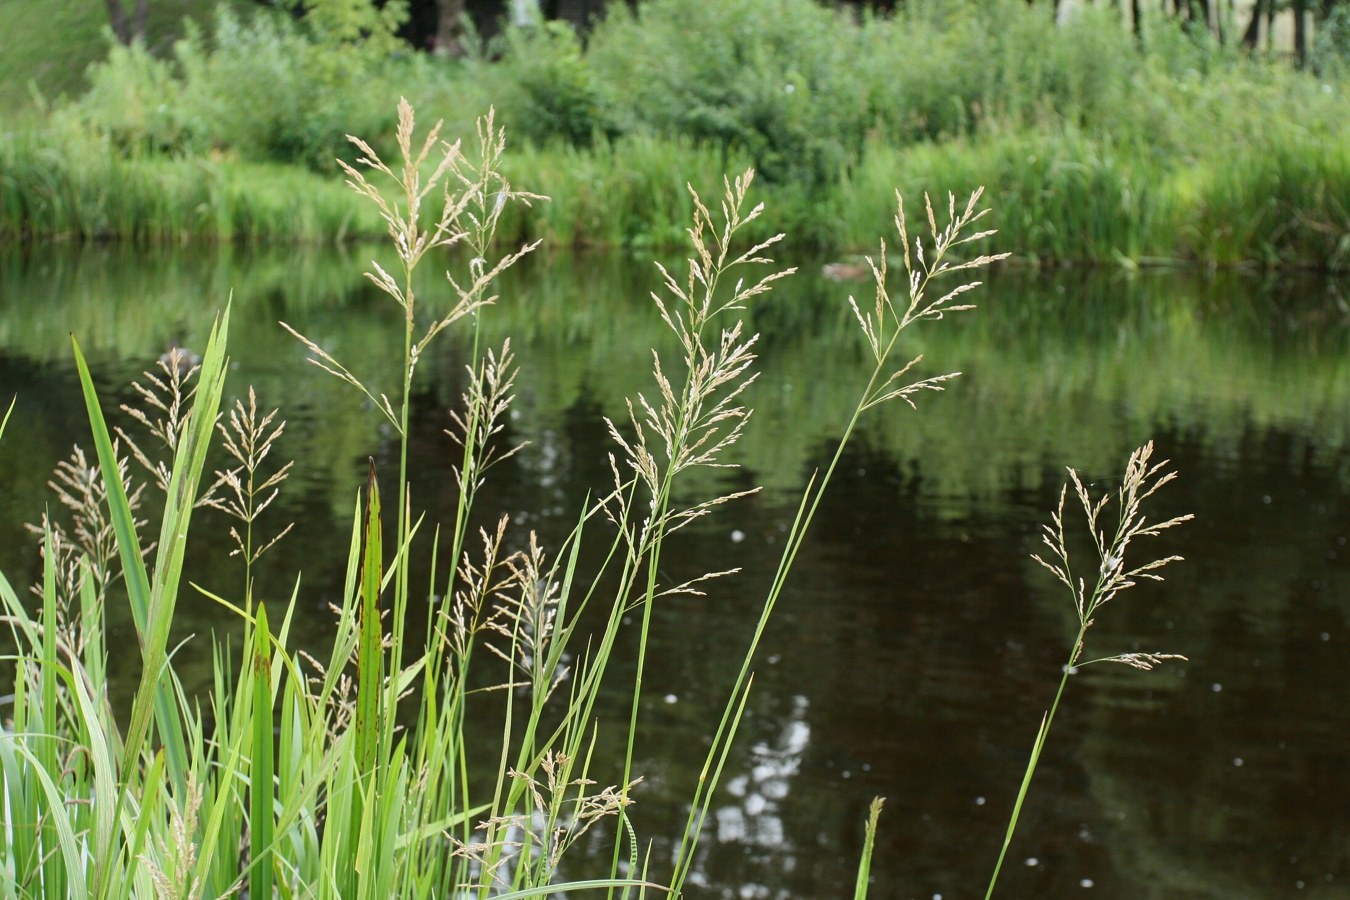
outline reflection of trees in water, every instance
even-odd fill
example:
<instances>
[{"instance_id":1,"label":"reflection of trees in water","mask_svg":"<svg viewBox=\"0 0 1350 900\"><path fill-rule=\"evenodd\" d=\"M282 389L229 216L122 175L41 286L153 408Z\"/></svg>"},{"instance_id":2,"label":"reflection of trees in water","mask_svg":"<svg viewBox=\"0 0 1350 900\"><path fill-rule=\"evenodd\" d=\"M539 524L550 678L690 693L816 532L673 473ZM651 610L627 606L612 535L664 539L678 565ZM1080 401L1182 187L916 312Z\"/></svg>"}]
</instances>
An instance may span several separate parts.
<instances>
[{"instance_id":1,"label":"reflection of trees in water","mask_svg":"<svg viewBox=\"0 0 1350 900\"><path fill-rule=\"evenodd\" d=\"M938 492L989 497L1018 486L1030 488L1048 460L1108 472L1142 437L1174 424L1223 453L1250 427L1296 430L1330 456L1347 444L1350 378L1344 301L1323 283L1262 280L1233 273L1209 275L1146 272L1134 277L996 273L976 309L907 335L906 352L925 355L924 374L962 370L946 395L922 398L920 413L892 409L869 425L889 453L928 461L932 485ZM24 255L13 249L0 270L0 291L7 299L0 344L44 362L69 359L67 332L74 329L95 358L115 361L129 378L173 341L200 347L213 312L233 290L237 337L231 355L260 391L289 416L312 402L323 410L326 438L303 449L322 459L332 450L363 459L373 427L341 385L327 386L303 364L304 354L275 324L279 318L315 332L381 384L396 379L397 315L371 298L359 261L383 248L351 248L343 253L252 250L192 251L149 257L94 246L70 253L46 246ZM650 346L670 352L670 339L646 296L658 281L653 265L611 254L530 258L504 276L500 302L483 316L484 340L494 347L509 335L521 359L522 428L541 418L560 419L584 389L599 408L621 419L623 397L650 388ZM799 275L758 301L750 319L765 336L761 347L763 375L748 397L759 411L737 454L773 487L793 488L813 444L836 431L857 393L859 348L842 287L819 276ZM421 293L432 302L445 291L430 265ZM442 381L460 376L455 366L444 366ZM429 389L455 401L440 382ZM325 469L337 476L339 463L332 457Z\"/></svg>"},{"instance_id":2,"label":"reflection of trees in water","mask_svg":"<svg viewBox=\"0 0 1350 900\"><path fill-rule=\"evenodd\" d=\"M789 709L777 716L772 726L774 735L758 739L738 752L737 772L725 782L714 803L704 844L690 878L691 884L722 896L754 900L795 896L785 885L790 884L798 868L801 838L807 838L805 853L816 853L802 827L802 820L783 810L811 740L811 726L807 718L810 700L799 694L788 701ZM726 877L732 870L739 874L734 883Z\"/></svg>"},{"instance_id":3,"label":"reflection of trees in water","mask_svg":"<svg viewBox=\"0 0 1350 900\"><path fill-rule=\"evenodd\" d=\"M715 839L721 843L742 843L775 850L780 854L784 865L791 866L792 846L778 811L780 803L788 794L792 777L796 775L810 739L811 730L805 716L810 701L798 694L791 699L792 709L778 721L781 732L774 744L760 740L747 750L743 763L749 770L728 781L725 792L736 801L715 809L716 825Z\"/></svg>"}]
</instances>

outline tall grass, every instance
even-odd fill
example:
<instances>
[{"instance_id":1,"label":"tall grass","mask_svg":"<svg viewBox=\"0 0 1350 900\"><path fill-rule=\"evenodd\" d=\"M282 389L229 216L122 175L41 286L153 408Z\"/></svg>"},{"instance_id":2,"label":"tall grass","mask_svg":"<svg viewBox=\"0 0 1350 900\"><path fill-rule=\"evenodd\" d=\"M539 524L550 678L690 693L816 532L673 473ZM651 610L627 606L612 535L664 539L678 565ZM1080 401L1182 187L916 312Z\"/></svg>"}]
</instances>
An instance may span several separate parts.
<instances>
[{"instance_id":1,"label":"tall grass","mask_svg":"<svg viewBox=\"0 0 1350 900\"><path fill-rule=\"evenodd\" d=\"M499 250L494 236L509 206L542 202L501 174L505 138L490 116L479 123L475 151L416 136L412 108L400 105L393 166L362 140L348 183L375 207L396 248L397 266L368 271L398 321L397 375L385 385L296 332L317 366L359 395L400 441L392 491L372 460L353 511L345 582L331 648L294 648L290 625L305 587L297 580L289 598L255 597L251 566L270 544L252 529L288 470L264 460L281 427L251 396L220 423L232 307L218 316L198 371L176 355L140 394L150 404L138 417L165 446L162 463L125 432L110 433L79 344L74 349L98 463L74 500L89 524L73 537L45 518L41 609L35 614L1 575L0 600L15 641L13 723L0 737L0 796L7 811L0 888L7 897L193 897L247 891L251 897L541 897L584 891L682 893L753 684L752 663L833 473L865 416L942 391L956 373L931 375L900 350L907 329L968 308L969 274L1002 257L981 253L979 190L965 204L925 205L917 234L897 196L895 267L884 240L870 261L872 297L847 301L869 362L831 462L808 483L719 722L690 795L688 820L672 860L648 859L626 810L642 796L635 759L654 606L733 572L708 572L682 583L667 583L661 559L670 534L747 493L706 493L700 473L730 466L726 455L748 428L757 342L743 320L747 307L791 274L766 256L783 235L746 241L765 209L749 202L753 171L725 183L717 205L690 189L692 255L682 273L660 268L656 306L673 339L670 351L653 353L650 387L629 398L626 420L608 420L610 480L576 511L576 527L553 552L479 505L481 485L518 448L500 443L519 371L511 342L489 345L482 323L495 303L498 277L538 244ZM471 350L463 399L453 418L458 504L450 521L435 527L414 504L418 476L408 466L409 405L423 353L450 327L467 329ZM244 624L241 646L216 645L213 689L205 698L186 695L168 640L179 601L195 593L233 610ZM193 511L207 502L238 517L243 576L236 595L207 594L183 570ZM1120 537L1100 545L1102 581L1089 601L1076 594L1084 632L1096 608L1153 565L1126 571L1119 563L1129 540L1167 526L1145 526L1137 505L1160 483L1145 451L1131 465ZM108 638L103 624L114 554L138 638L142 669L128 713L120 717L106 703ZM619 760L607 759L596 716L616 646L631 630L638 649ZM435 252L462 246L462 270L447 272L451 303L428 308L414 273ZM160 537L147 546L127 454L153 474ZM484 747L471 695L482 684L497 685L496 742ZM589 872L570 850L591 832L613 841L610 866ZM854 897L866 896L880 801L871 810ZM206 452L218 430L234 463L210 485ZM429 560L430 584L412 584L413 556ZM593 776L621 762L622 778L602 788ZM426 613L423 633L408 632L414 606Z\"/></svg>"},{"instance_id":2,"label":"tall grass","mask_svg":"<svg viewBox=\"0 0 1350 900\"><path fill-rule=\"evenodd\" d=\"M1343 143L1298 139L1272 141L1259 152L1243 155L1224 167L1215 167L1198 174L1186 190L1194 199L1189 222L1182 225L1198 259L1217 264L1252 262L1269 267L1304 266L1342 271L1350 266L1350 154Z\"/></svg>"},{"instance_id":3,"label":"tall grass","mask_svg":"<svg viewBox=\"0 0 1350 900\"><path fill-rule=\"evenodd\" d=\"M809 192L791 184L765 187L797 249L853 254L866 247L872 222L885 213L884 193L897 183L908 194L938 180L964 190L986 183L1000 233L1015 259L1025 264L1178 265L1297 267L1342 271L1350 264L1344 235L1350 226L1350 163L1337 142L1276 131L1259 143L1181 167L1072 129L1018 132L899 148L876 142L826 190ZM0 136L0 240L39 239L123 240L148 245L208 241L328 244L376 237L381 221L334 180L281 164L203 158L119 157L87 134L55 129ZM736 158L711 145L639 135L595 142L590 148L558 143L514 149L502 162L512 179L539 185L554 201L526 215L506 210L497 239L512 242L540 240L546 248L619 247L666 250L678 246L692 206L681 179L708 189ZM758 221L746 224L748 236L762 240L770 231Z\"/></svg>"},{"instance_id":4,"label":"tall grass","mask_svg":"<svg viewBox=\"0 0 1350 900\"><path fill-rule=\"evenodd\" d=\"M111 152L106 142L74 129L57 128L0 136L0 240L34 239L125 240L143 244L163 244L196 240L219 241L327 242L376 233L379 220L353 205L346 191L335 181L282 165L196 158L145 157L125 159Z\"/></svg>"}]
</instances>

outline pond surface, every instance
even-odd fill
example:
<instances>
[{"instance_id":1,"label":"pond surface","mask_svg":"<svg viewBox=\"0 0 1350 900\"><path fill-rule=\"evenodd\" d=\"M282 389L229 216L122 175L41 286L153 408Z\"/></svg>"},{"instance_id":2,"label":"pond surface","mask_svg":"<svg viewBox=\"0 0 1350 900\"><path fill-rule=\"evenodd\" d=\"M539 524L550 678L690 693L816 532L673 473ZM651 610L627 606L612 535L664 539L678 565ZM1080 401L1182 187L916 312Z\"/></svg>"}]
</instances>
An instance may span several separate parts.
<instances>
[{"instance_id":1,"label":"pond surface","mask_svg":"<svg viewBox=\"0 0 1350 900\"><path fill-rule=\"evenodd\" d=\"M914 331L906 351L925 354L924 374L962 371L948 390L867 419L821 511L762 646L748 712L693 879L692 896L813 899L850 896L870 798L887 797L873 866L875 898L982 897L1037 726L1052 698L1076 623L1069 596L1032 559L1070 464L1099 490L1116 487L1129 451L1150 438L1181 475L1157 496L1151 518L1194 512L1197 520L1152 540L1147 551L1187 557L1105 608L1089 638L1089 654L1164 650L1189 657L1152 672L1096 665L1072 677L1001 880L1000 896L1145 898L1350 897L1350 334L1343 283L1144 271L1092 275L998 273L977 294L978 309ZM322 643L341 584L351 515L368 456L396 469L396 444L356 393L306 363L306 352L276 324L285 319L380 385L394 385L399 365L399 317L360 277L364 254L180 252L142 258L104 248L48 248L0 254L0 396L19 396L0 456L0 566L19 585L38 573L36 546L22 526L42 515L50 467L87 433L67 336L76 333L111 409L171 342L201 349L214 312L234 290L231 398L256 385L261 404L283 408L287 431L276 452L299 460L271 520L298 526L263 562L261 593L284 598L301 571L302 641ZM700 488L766 487L682 532L666 554L672 583L710 569L744 568L700 597L672 597L659 606L638 756L637 826L658 865L670 857L693 785L807 477L829 461L864 370L846 298L869 287L827 282L812 260L750 315L763 340L752 427L734 453L743 468ZM591 490L608 484L604 415L622 416L623 397L650 388L650 347L672 347L646 297L659 283L651 263L612 256L536 258L510 274L483 328L492 342L510 335L523 367L507 439L531 444L492 473L482 502L556 547ZM448 413L458 399L465 348L447 340L422 366L412 447L415 505L448 522L454 505ZM242 577L220 518L196 520L192 581L235 594ZM194 598L179 609L201 652L184 660L186 681L208 682L205 636L234 628L227 615ZM614 704L601 717L622 732L631 647L614 672Z\"/></svg>"}]
</instances>

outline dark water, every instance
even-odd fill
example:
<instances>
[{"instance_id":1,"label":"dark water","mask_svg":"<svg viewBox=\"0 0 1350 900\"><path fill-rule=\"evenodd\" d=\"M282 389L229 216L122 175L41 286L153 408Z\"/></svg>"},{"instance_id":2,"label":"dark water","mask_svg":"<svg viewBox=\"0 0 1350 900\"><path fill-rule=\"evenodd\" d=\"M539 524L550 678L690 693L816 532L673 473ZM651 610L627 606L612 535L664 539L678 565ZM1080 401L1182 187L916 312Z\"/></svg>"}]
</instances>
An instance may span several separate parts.
<instances>
[{"instance_id":1,"label":"dark water","mask_svg":"<svg viewBox=\"0 0 1350 900\"><path fill-rule=\"evenodd\" d=\"M1182 475L1156 498L1155 518L1193 511L1197 520L1153 540L1148 550L1185 555L1162 584L1136 587L1105 608L1089 638L1089 654L1167 650L1190 658L1151 673L1097 665L1072 678L1001 881L1001 897L1350 897L1350 318L1337 283L1150 272L1046 277L1003 273L977 295L980 309L915 332L907 350L925 355L926 374L962 370L949 391L868 419L823 507L761 649L748 715L695 871L693 896L812 898L850 896L868 801L887 796L874 865L874 898L982 897L1036 728L1053 694L1076 622L1068 597L1031 559L1069 464L1100 489L1113 488L1130 450L1151 438ZM288 424L281 451L300 460L271 521L300 523L265 563L262 592L284 597L302 571L303 640L321 643L328 627L324 604L339 593L351 514L368 455L392 470L396 445L357 394L305 363L305 352L275 324L283 318L381 385L394 385L399 364L397 315L360 280L361 255L171 254L148 260L97 249L53 249L0 256L0 394L19 397L0 455L0 564L17 584L32 581L38 557L21 524L41 515L50 468L86 430L66 336L75 331L110 402L130 398L126 385L171 343L202 347L211 314L234 289L232 396L255 384L263 404L283 407ZM660 605L636 769L647 776L633 814L659 865L669 857L699 768L806 478L829 459L855 395L862 362L844 301L851 288L823 281L812 262L751 316L764 338L753 426L734 454L744 468L704 488L765 484L766 490L683 532L668 553L669 581L738 564L744 574ZM603 256L538 260L510 276L484 327L494 342L510 334L524 364L508 438L532 443L494 473L482 502L557 545L590 489L608 482L602 414L620 415L624 396L649 387L650 346L671 346L643 298L658 284L647 262ZM415 503L444 522L454 498L445 428L459 391L464 348L448 341L424 364L413 441ZM219 519L202 518L191 578L218 591L237 591L240 575ZM229 631L229 617L195 600L183 606L183 632ZM631 653L620 661L606 722L621 727ZM185 659L186 680L206 683L206 653Z\"/></svg>"}]
</instances>

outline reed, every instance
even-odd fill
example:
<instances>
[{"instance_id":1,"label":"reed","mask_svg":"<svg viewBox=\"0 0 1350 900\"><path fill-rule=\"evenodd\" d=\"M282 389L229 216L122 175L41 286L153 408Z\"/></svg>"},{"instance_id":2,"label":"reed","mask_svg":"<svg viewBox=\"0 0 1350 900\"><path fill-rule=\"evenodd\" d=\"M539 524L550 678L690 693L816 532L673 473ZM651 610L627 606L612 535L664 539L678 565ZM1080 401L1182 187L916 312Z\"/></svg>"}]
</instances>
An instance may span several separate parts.
<instances>
[{"instance_id":1,"label":"reed","mask_svg":"<svg viewBox=\"0 0 1350 900\"><path fill-rule=\"evenodd\" d=\"M687 184L705 193L717 190L729 160L715 148L679 138L671 139L639 135L612 140L599 140L584 148L556 141L539 146L525 144L505 160L505 168L517 180L535 185L553 201L528 215L511 215L503 222L503 234L516 241L538 239L548 246L567 247L601 246L652 249L677 247L685 241L684 227L676 224L691 221L694 211ZM745 227L758 228L758 221ZM755 236L766 236L761 228Z\"/></svg>"},{"instance_id":2,"label":"reed","mask_svg":"<svg viewBox=\"0 0 1350 900\"><path fill-rule=\"evenodd\" d=\"M870 143L861 163L846 174L826 201L831 214L812 218L808 226L819 246L854 248L866 240L863 223L876 212L878 191L883 185L899 183L905 191L938 178L963 190L986 183L1001 239L1018 260L1040 266L1063 262L1113 264L1119 261L1171 255L1177 231L1170 210L1166 172L1127 151L1069 128L993 135L979 139L915 144L902 149Z\"/></svg>"},{"instance_id":3,"label":"reed","mask_svg":"<svg viewBox=\"0 0 1350 900\"><path fill-rule=\"evenodd\" d=\"M1343 272L1350 264L1350 156L1341 142L1328 142L1295 134L1275 134L1254 152L1240 156L1229 165L1207 168L1188 188L1194 201L1183 227L1195 258L1214 265L1253 263L1269 268L1296 266Z\"/></svg>"},{"instance_id":4,"label":"reed","mask_svg":"<svg viewBox=\"0 0 1350 900\"><path fill-rule=\"evenodd\" d=\"M1003 243L1021 263L1043 266L1067 263L1130 267L1163 263L1343 270L1348 263L1343 234L1350 220L1350 164L1336 144L1275 128L1261 143L1172 168L1155 158L1070 128L896 147L872 141L860 161L822 193L782 184L765 188L796 248L847 254L867 246L870 223L885 213L884 192L897 183L909 194L936 180L967 190L986 182ZM0 136L0 240L122 240L154 247L193 241L324 245L378 236L381 222L333 180L286 165L209 159L125 158L100 152L97 140L50 129ZM727 155L714 147L646 135L598 141L588 148L556 143L515 149L502 162L510 178L540 185L555 200L527 216L508 209L496 239L509 242L538 241L548 248L623 247L656 251L678 246L683 230L673 225L693 212L681 178L706 190L715 184ZM763 239L769 231L758 221L747 224L747 237Z\"/></svg>"}]
</instances>

